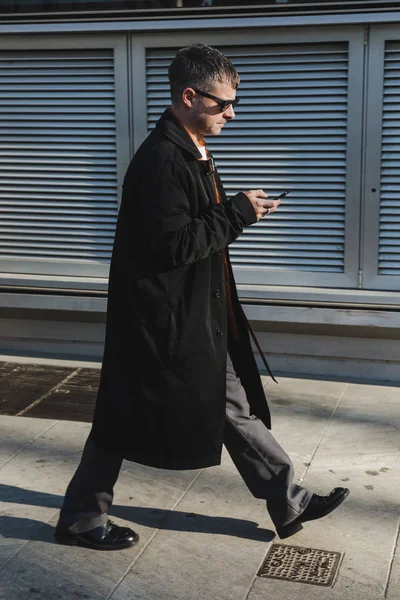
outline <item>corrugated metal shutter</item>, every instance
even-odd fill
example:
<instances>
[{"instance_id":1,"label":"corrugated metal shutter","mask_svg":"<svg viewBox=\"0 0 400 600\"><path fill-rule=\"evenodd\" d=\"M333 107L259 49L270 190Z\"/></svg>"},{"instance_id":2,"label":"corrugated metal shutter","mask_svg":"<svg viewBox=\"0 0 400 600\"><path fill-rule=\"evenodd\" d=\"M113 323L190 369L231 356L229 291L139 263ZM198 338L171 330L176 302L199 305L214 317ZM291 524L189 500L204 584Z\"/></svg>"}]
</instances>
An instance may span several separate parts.
<instances>
[{"instance_id":1,"label":"corrugated metal shutter","mask_svg":"<svg viewBox=\"0 0 400 600\"><path fill-rule=\"evenodd\" d=\"M400 42L387 42L385 56L384 85L381 173L380 208L379 253L378 274L383 275L395 275L400 276L400 115L399 111L400 101Z\"/></svg>"},{"instance_id":2,"label":"corrugated metal shutter","mask_svg":"<svg viewBox=\"0 0 400 600\"><path fill-rule=\"evenodd\" d=\"M58 273L63 274L63 264L68 264L68 273L71 274L71 263L76 263L76 274L80 274L82 262L109 263L118 207L116 165L116 145L114 63L112 50L74 50L68 51L50 51L0 52L0 260L18 259L19 267L15 266L15 271L23 270L23 259L40 262L39 273L46 272L46 261L59 261Z\"/></svg>"},{"instance_id":3,"label":"corrugated metal shutter","mask_svg":"<svg viewBox=\"0 0 400 600\"><path fill-rule=\"evenodd\" d=\"M237 242L231 246L230 251L234 265L260 271L260 280L265 269L321 272L325 285L330 285L323 273L343 273L344 264L348 62L348 43L275 46L226 47L221 49L232 61L241 75L241 83L238 94L241 98L235 121L226 125L220 137L208 138L207 143L215 156L218 168L229 196L241 190L262 188L273 196L288 188L294 190L282 204L278 213L248 228ZM175 53L175 49L148 49L147 54L147 91L148 125L151 129L162 111L170 102L167 74L167 68ZM302 274L294 274L293 282L302 283Z\"/></svg>"}]
</instances>

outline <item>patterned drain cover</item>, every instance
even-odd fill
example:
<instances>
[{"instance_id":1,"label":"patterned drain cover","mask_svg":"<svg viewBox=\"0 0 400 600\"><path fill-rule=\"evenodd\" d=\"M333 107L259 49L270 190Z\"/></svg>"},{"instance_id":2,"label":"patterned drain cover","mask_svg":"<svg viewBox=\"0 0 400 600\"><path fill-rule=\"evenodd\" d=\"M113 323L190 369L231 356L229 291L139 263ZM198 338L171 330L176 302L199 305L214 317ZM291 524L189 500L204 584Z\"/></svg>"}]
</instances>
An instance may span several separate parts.
<instances>
[{"instance_id":1,"label":"patterned drain cover","mask_svg":"<svg viewBox=\"0 0 400 600\"><path fill-rule=\"evenodd\" d=\"M273 544L270 549L264 562L258 573L258 576L323 586L331 586L340 563L342 553L316 549L278 544Z\"/></svg>"}]
</instances>

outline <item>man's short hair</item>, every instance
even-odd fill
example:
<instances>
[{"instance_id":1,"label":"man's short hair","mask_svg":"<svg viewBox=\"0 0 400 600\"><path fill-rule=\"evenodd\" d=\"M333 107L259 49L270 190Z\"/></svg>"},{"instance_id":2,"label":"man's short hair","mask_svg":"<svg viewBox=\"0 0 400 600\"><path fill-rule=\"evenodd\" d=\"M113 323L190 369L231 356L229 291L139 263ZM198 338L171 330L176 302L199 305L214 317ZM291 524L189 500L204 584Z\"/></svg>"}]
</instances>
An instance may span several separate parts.
<instances>
[{"instance_id":1,"label":"man's short hair","mask_svg":"<svg viewBox=\"0 0 400 600\"><path fill-rule=\"evenodd\" d=\"M232 86L233 89L237 89L240 81L240 77L230 60L217 49L204 44L194 44L180 49L171 63L168 72L171 91L172 104L179 103L183 90L188 87L196 88L206 92L210 92L217 82L225 82Z\"/></svg>"}]
</instances>

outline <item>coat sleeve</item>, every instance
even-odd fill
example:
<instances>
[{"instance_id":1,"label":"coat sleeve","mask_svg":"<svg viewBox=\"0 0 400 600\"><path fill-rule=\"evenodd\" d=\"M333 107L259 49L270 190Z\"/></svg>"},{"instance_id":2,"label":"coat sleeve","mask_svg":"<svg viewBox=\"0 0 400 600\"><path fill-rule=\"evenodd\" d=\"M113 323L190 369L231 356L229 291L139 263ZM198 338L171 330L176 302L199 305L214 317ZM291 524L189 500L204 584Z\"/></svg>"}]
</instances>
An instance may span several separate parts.
<instances>
[{"instance_id":1,"label":"coat sleeve","mask_svg":"<svg viewBox=\"0 0 400 600\"><path fill-rule=\"evenodd\" d=\"M159 267L169 269L185 265L206 258L223 250L240 235L244 227L257 221L256 214L251 203L245 194L241 192L224 202L215 205L198 215L191 215L194 203L189 200L182 177L174 163L164 162L151 177L147 176L143 179L140 191L140 204L141 222L153 258Z\"/></svg>"}]
</instances>

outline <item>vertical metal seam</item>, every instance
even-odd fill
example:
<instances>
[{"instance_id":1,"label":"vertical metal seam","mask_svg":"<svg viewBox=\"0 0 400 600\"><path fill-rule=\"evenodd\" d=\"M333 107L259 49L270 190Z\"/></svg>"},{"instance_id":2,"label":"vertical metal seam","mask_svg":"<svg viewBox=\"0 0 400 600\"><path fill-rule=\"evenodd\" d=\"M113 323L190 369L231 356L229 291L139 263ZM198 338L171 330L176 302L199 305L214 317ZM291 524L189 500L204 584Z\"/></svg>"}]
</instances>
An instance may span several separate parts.
<instances>
[{"instance_id":1,"label":"vertical metal seam","mask_svg":"<svg viewBox=\"0 0 400 600\"><path fill-rule=\"evenodd\" d=\"M358 288L363 290L363 277L364 273L363 269L364 259L364 242L365 238L364 223L366 192L366 156L367 134L368 100L369 66L369 50L370 46L369 42L370 30L370 25L364 25L364 46L363 87L362 104L361 108L362 112L361 150L360 160L361 162L360 177L360 205L359 228L360 233L359 248L359 275Z\"/></svg>"}]
</instances>

